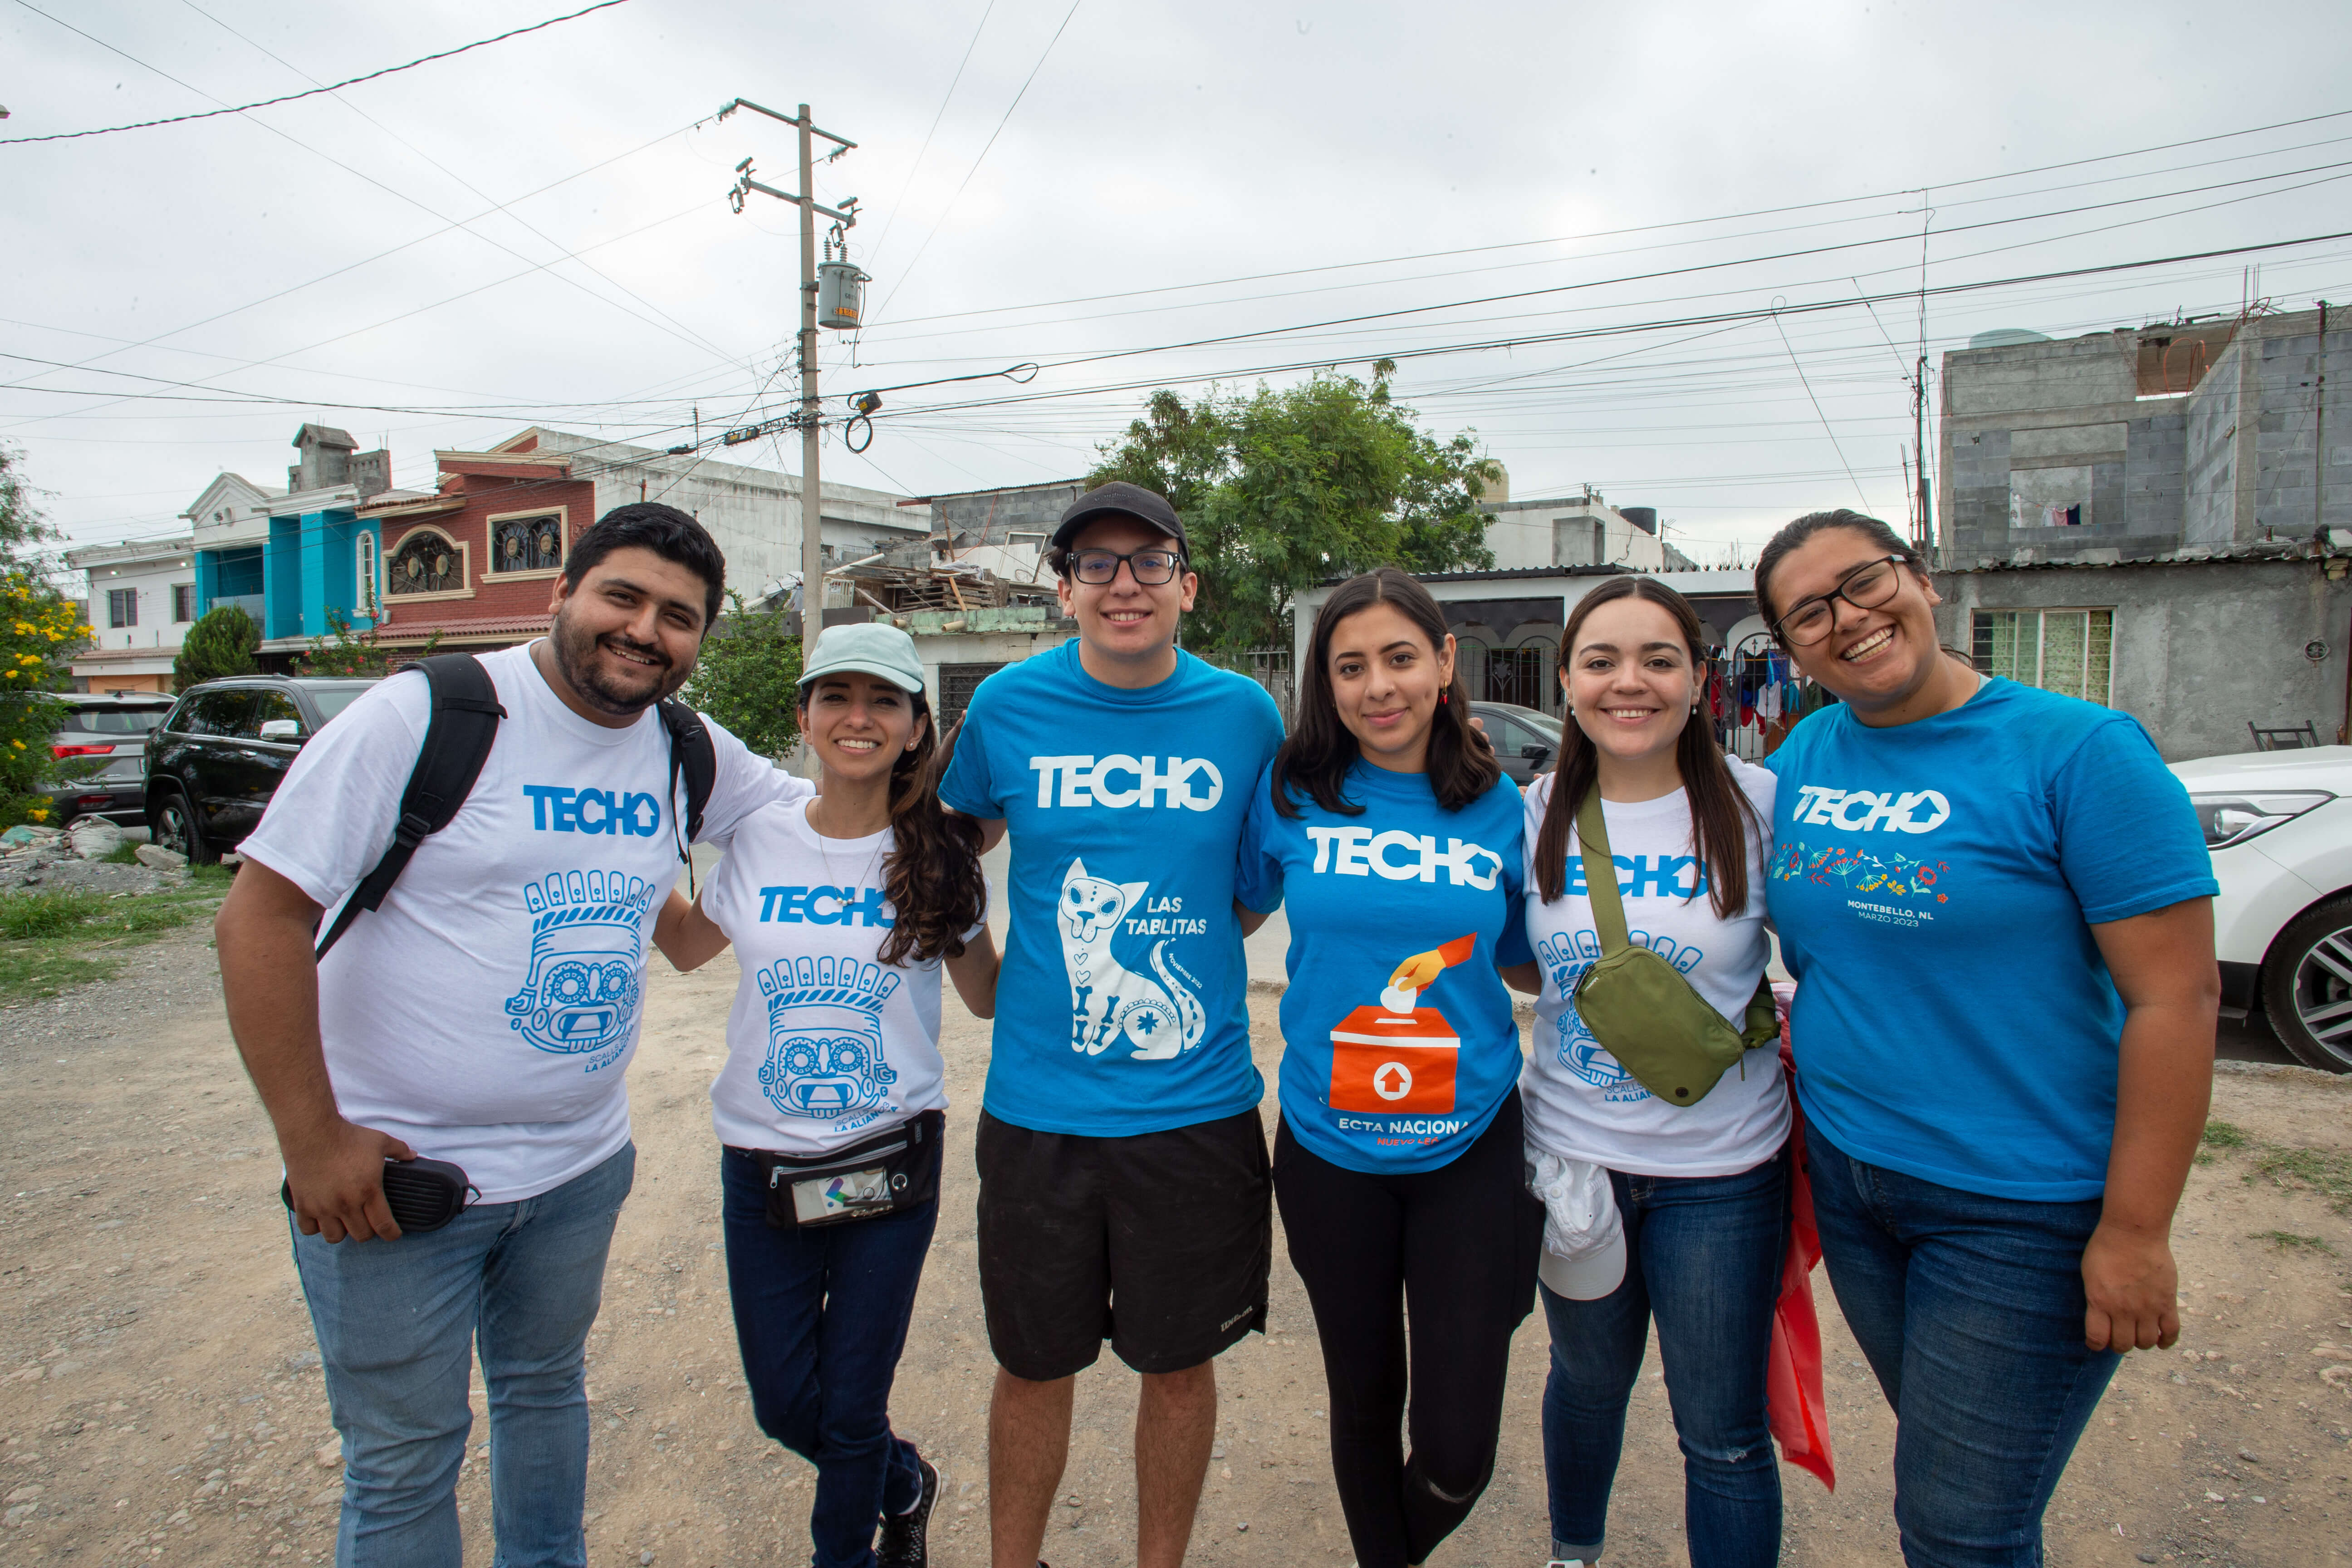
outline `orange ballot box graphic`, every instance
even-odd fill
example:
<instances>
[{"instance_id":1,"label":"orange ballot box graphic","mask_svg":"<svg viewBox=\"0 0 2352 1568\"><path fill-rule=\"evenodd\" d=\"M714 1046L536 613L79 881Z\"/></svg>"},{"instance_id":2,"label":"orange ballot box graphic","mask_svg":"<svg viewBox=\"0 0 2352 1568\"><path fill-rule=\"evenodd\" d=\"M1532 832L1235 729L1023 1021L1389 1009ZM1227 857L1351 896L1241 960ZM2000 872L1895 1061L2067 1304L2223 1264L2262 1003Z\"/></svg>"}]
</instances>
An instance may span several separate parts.
<instances>
[{"instance_id":1,"label":"orange ballot box graphic","mask_svg":"<svg viewBox=\"0 0 2352 1568\"><path fill-rule=\"evenodd\" d=\"M1449 1112L1454 1108L1459 1038L1439 1011L1427 1007L1399 1015L1370 1005L1358 1007L1330 1033L1333 1050L1329 1103L1336 1110L1375 1113Z\"/></svg>"}]
</instances>

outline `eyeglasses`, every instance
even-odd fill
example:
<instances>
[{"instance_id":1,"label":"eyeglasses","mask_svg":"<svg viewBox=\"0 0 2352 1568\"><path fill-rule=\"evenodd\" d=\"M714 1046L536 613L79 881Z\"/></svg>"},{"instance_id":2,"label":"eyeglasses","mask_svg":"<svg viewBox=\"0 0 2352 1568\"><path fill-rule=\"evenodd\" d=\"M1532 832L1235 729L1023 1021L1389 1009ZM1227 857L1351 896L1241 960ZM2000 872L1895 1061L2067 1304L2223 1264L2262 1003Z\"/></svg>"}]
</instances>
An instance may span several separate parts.
<instances>
[{"instance_id":1,"label":"eyeglasses","mask_svg":"<svg viewBox=\"0 0 2352 1568\"><path fill-rule=\"evenodd\" d=\"M1842 599L1858 609L1876 608L1891 601L1902 585L1897 565L1906 563L1903 555L1891 554L1856 565L1844 574L1832 591L1801 602L1776 623L1775 629L1789 646L1811 646L1826 638L1834 622L1833 601Z\"/></svg>"},{"instance_id":2,"label":"eyeglasses","mask_svg":"<svg viewBox=\"0 0 2352 1568\"><path fill-rule=\"evenodd\" d=\"M1076 552L1069 559L1070 570L1076 582L1091 585L1106 585L1115 581L1120 563L1127 563L1136 584L1146 586L1164 585L1175 580L1183 568L1183 559L1178 552L1158 548L1126 554L1107 550L1092 549Z\"/></svg>"}]
</instances>

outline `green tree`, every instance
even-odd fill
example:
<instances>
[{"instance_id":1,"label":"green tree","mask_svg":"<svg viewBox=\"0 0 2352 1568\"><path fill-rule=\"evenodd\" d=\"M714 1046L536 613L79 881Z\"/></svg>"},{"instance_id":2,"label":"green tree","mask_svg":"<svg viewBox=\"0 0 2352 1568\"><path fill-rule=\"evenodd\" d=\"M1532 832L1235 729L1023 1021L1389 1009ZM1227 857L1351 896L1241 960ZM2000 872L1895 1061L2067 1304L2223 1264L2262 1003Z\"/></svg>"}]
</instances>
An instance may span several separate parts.
<instances>
[{"instance_id":1,"label":"green tree","mask_svg":"<svg viewBox=\"0 0 2352 1568\"><path fill-rule=\"evenodd\" d=\"M51 747L63 709L48 693L68 688L70 658L90 635L90 629L51 580L56 563L47 547L58 536L42 516L20 471L21 454L0 446L0 827L24 821L47 822L51 814L41 787L75 770L70 763L61 772Z\"/></svg>"},{"instance_id":2,"label":"green tree","mask_svg":"<svg viewBox=\"0 0 2352 1568\"><path fill-rule=\"evenodd\" d=\"M309 639L308 652L299 657L299 672L308 676L379 678L389 674L395 665L422 658L436 651L442 634L436 631L415 650L387 648L380 644L376 627L358 632L340 611L328 609L329 636Z\"/></svg>"},{"instance_id":3,"label":"green tree","mask_svg":"<svg viewBox=\"0 0 2352 1568\"><path fill-rule=\"evenodd\" d=\"M696 668L680 697L718 721L756 753L777 758L797 740L797 683L802 668L801 639L785 634L782 613L749 610L739 594L729 591L730 612L721 617L703 642Z\"/></svg>"},{"instance_id":4,"label":"green tree","mask_svg":"<svg viewBox=\"0 0 2352 1568\"><path fill-rule=\"evenodd\" d=\"M1087 479L1090 486L1122 479L1164 494L1185 519L1201 589L1186 633L1187 646L1212 659L1228 659L1249 648L1287 644L1286 622L1296 593L1327 578L1389 563L1419 573L1491 566L1478 500L1496 471L1467 432L1443 442L1418 428L1412 410L1391 401L1387 383L1395 366L1384 359L1374 365L1371 383L1326 372L1288 389L1260 388L1250 397L1213 389L1194 403L1162 389Z\"/></svg>"},{"instance_id":5,"label":"green tree","mask_svg":"<svg viewBox=\"0 0 2352 1568\"><path fill-rule=\"evenodd\" d=\"M261 639L259 626L241 605L217 605L191 625L173 666L174 689L183 691L205 680L257 672L258 667L254 656Z\"/></svg>"}]
</instances>

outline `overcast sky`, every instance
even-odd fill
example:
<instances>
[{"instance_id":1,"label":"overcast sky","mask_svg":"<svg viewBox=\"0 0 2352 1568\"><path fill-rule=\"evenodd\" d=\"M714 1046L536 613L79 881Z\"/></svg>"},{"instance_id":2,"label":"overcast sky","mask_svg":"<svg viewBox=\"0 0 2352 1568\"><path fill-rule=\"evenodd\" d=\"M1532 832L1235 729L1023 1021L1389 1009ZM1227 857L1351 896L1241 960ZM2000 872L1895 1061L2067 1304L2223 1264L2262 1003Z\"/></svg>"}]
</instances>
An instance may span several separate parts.
<instances>
[{"instance_id":1,"label":"overcast sky","mask_svg":"<svg viewBox=\"0 0 2352 1568\"><path fill-rule=\"evenodd\" d=\"M1612 503L1658 506L1682 548L1708 563L1802 510L1862 502L1899 522L1919 300L1802 310L1921 287L1930 360L1991 326L2068 334L2241 309L2251 281L2284 309L2352 298L2352 241L1948 294L1940 289L2352 230L2352 91L2342 84L2352 14L2337 0L2242 9L2164 3L1579 5L992 0L824 6L777 0L636 0L332 95L184 124L0 150L0 429L75 542L163 536L218 470L282 485L298 425L314 419L392 447L397 484L429 486L435 448L479 449L537 422L663 447L783 410L792 396L796 215L756 193L740 216L724 199L738 161L794 189L793 132L752 114L712 115L740 94L858 142L816 180L823 199L861 198L849 253L874 274L861 342L827 334L821 388L830 395L1042 363L1038 376L896 392L864 458L828 444L824 478L910 495L1075 477L1158 385L1253 384L1405 354L1396 391L1439 436L1471 428L1523 499L1599 488ZM588 1L0 0L0 138L39 136L240 104L355 76L576 9ZM726 458L797 470L798 440L733 447Z\"/></svg>"}]
</instances>

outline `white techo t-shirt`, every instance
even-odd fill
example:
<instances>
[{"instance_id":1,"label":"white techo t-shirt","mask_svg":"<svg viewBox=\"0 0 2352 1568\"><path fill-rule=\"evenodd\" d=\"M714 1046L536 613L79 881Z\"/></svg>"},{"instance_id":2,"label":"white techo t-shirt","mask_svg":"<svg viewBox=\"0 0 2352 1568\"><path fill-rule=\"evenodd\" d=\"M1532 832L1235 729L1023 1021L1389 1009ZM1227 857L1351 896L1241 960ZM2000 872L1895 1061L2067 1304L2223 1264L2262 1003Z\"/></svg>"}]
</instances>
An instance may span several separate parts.
<instances>
[{"instance_id":1,"label":"white techo t-shirt","mask_svg":"<svg viewBox=\"0 0 2352 1568\"><path fill-rule=\"evenodd\" d=\"M626 729L595 725L564 707L522 647L478 656L507 713L467 802L446 829L423 840L379 910L361 913L320 965L319 1013L327 1066L343 1117L403 1139L422 1155L459 1163L488 1202L515 1202L559 1187L618 1152L631 1135L623 1077L637 1039L646 955L653 923L679 870L685 784L671 798L668 732L652 708ZM241 852L291 880L332 914L392 842L403 795L431 718L429 686L419 672L384 679L307 742ZM724 846L749 812L812 792L706 718L719 765L701 838Z\"/></svg>"},{"instance_id":2,"label":"white techo t-shirt","mask_svg":"<svg viewBox=\"0 0 2352 1568\"><path fill-rule=\"evenodd\" d=\"M1541 900L1534 868L1535 849L1557 777L1546 773L1528 789L1526 799L1527 931L1544 979L1522 1090L1528 1140L1541 1149L1628 1173L1677 1176L1727 1175L1749 1169L1780 1151L1791 1121L1777 1045L1750 1051L1697 1103L1681 1108L1654 1098L1588 1032L1569 997L1579 977L1601 953L1585 889L1579 838L1570 826L1561 897L1549 904ZM1686 793L1634 804L1602 803L1630 938L1668 957L1705 998L1738 1029L1769 960L1764 868L1770 855L1776 776L1761 768L1727 758L1736 782L1756 805L1759 820L1748 822L1748 899L1744 909L1729 921L1717 918L1696 858Z\"/></svg>"},{"instance_id":3,"label":"white techo t-shirt","mask_svg":"<svg viewBox=\"0 0 2352 1568\"><path fill-rule=\"evenodd\" d=\"M825 1154L947 1103L939 1044L942 965L939 960L892 967L877 961L897 915L883 889L883 866L895 839L889 831L857 839L824 838L807 822L808 801L792 799L756 813L739 825L730 851L701 893L701 910L731 941L742 974L728 1023L729 1057L710 1089L715 1132L724 1145L803 1156ZM984 918L963 935L969 942L984 927Z\"/></svg>"}]
</instances>

